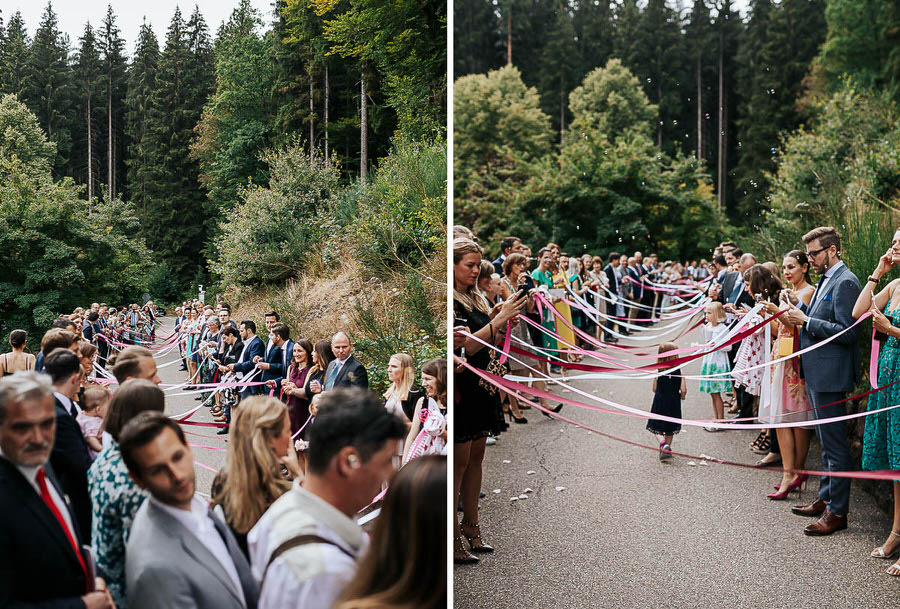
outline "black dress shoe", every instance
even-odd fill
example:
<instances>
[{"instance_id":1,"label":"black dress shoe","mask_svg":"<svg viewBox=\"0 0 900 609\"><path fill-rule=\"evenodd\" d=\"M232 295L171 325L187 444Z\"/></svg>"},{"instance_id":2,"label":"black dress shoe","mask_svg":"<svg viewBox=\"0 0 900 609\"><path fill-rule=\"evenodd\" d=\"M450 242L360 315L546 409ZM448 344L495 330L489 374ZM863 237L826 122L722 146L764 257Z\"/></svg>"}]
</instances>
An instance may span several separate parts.
<instances>
[{"instance_id":1,"label":"black dress shoe","mask_svg":"<svg viewBox=\"0 0 900 609\"><path fill-rule=\"evenodd\" d=\"M826 510L826 504L822 499L818 499L811 504L802 506L792 506L792 513L803 516L814 517L822 515Z\"/></svg>"},{"instance_id":2,"label":"black dress shoe","mask_svg":"<svg viewBox=\"0 0 900 609\"><path fill-rule=\"evenodd\" d=\"M227 435L229 432L229 427L227 426L222 428L217 432L217 435Z\"/></svg>"}]
</instances>

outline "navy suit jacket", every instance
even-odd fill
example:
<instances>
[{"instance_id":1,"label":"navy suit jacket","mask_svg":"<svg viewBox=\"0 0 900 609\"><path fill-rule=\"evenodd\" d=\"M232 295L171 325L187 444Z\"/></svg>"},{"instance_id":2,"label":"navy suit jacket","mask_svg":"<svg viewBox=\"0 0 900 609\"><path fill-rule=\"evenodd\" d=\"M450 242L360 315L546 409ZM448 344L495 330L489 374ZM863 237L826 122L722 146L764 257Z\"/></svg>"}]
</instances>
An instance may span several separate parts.
<instances>
[{"instance_id":1,"label":"navy suit jacket","mask_svg":"<svg viewBox=\"0 0 900 609\"><path fill-rule=\"evenodd\" d=\"M861 290L858 278L843 264L829 279L823 289L817 288L809 307L801 302L799 307L809 318L800 331L800 347L804 349L834 335L856 322L851 313ZM851 391L857 379L859 367L859 354L856 346L859 330L858 326L829 343L801 356L807 386L810 391L841 393Z\"/></svg>"},{"instance_id":2,"label":"navy suit jacket","mask_svg":"<svg viewBox=\"0 0 900 609\"><path fill-rule=\"evenodd\" d=\"M87 472L91 464L91 459L86 441L76 420L55 396L56 436L50 459L53 469L58 476L61 487L70 500L77 519L80 530L89 533L91 529L91 505L88 487Z\"/></svg>"},{"instance_id":3,"label":"navy suit jacket","mask_svg":"<svg viewBox=\"0 0 900 609\"><path fill-rule=\"evenodd\" d=\"M283 352L281 347L273 345L266 356L264 356L264 361L270 365L269 369L261 372L259 380L262 381L274 380L281 376L275 368L279 368L282 364Z\"/></svg>"},{"instance_id":4,"label":"navy suit jacket","mask_svg":"<svg viewBox=\"0 0 900 609\"><path fill-rule=\"evenodd\" d=\"M609 280L609 290L614 294L618 295L618 281L615 275L615 269L608 263L603 270L603 271L607 276Z\"/></svg>"},{"instance_id":5,"label":"navy suit jacket","mask_svg":"<svg viewBox=\"0 0 900 609\"><path fill-rule=\"evenodd\" d=\"M77 557L63 529L35 489L15 466L5 458L0 458L0 533L0 607L13 607L17 609L83 609L84 603L79 599L86 591L85 578ZM80 530L79 521L72 509L71 503L67 503L77 545L81 547L86 534ZM65 497L65 493L57 480L51 465L46 463L44 469L48 482L53 484L60 496Z\"/></svg>"},{"instance_id":6,"label":"navy suit jacket","mask_svg":"<svg viewBox=\"0 0 900 609\"><path fill-rule=\"evenodd\" d=\"M281 361L277 363L273 363L270 369L270 373L276 382L276 391L280 390L281 383L285 378L289 367L292 360L295 343L290 339L285 342L281 348L282 353L282 357Z\"/></svg>"},{"instance_id":7,"label":"navy suit jacket","mask_svg":"<svg viewBox=\"0 0 900 609\"><path fill-rule=\"evenodd\" d=\"M258 336L254 336L250 341L241 359L235 364L234 369L237 372L242 372L245 376L255 370L256 366L252 359L256 356L265 357L265 346ZM264 386L254 386L245 388L241 392L241 397L247 397L251 395L262 393ZM261 380L259 377L255 377L253 382Z\"/></svg>"},{"instance_id":8,"label":"navy suit jacket","mask_svg":"<svg viewBox=\"0 0 900 609\"><path fill-rule=\"evenodd\" d=\"M503 277L504 275L502 267L504 260L501 256L496 259L492 262L495 272Z\"/></svg>"}]
</instances>

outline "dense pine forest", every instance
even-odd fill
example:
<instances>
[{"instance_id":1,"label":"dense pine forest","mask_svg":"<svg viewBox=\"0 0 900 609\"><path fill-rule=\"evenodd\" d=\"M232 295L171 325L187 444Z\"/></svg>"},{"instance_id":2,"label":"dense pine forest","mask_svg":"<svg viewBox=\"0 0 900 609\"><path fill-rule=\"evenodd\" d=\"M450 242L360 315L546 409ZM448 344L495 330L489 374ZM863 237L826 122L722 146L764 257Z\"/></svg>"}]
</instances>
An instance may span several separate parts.
<instances>
[{"instance_id":1,"label":"dense pine forest","mask_svg":"<svg viewBox=\"0 0 900 609\"><path fill-rule=\"evenodd\" d=\"M658 149L669 154L681 151L703 159L714 178L721 207L755 213L761 208L766 179L763 174L774 169L773 152L780 133L796 128L805 116L796 103L810 64L826 37L825 0L751 1L746 19L742 19L731 0L686 2L623 0L611 3L575 0L567 2L462 0L454 4L456 30L454 63L455 79L470 73L483 73L510 63L521 71L523 81L540 92L540 108L548 115L557 138L572 122L568 97L590 71L616 58L638 78L650 102L659 108L653 136Z\"/></svg>"},{"instance_id":2,"label":"dense pine forest","mask_svg":"<svg viewBox=\"0 0 900 609\"><path fill-rule=\"evenodd\" d=\"M892 138L893 104L900 90L900 8L890 0L751 0L739 15L732 0L616 0L608 3L591 0L461 0L454 3L455 196L458 221L474 225L493 246L502 231L511 231L535 242L545 239L604 252L622 242L660 251L669 256L692 256L707 253L715 234L727 233L775 251L794 238L809 216L848 227L854 208L883 210L898 196L887 164L875 170L848 148L848 140L867 148ZM835 149L831 167L815 150Z\"/></svg>"},{"instance_id":3,"label":"dense pine forest","mask_svg":"<svg viewBox=\"0 0 900 609\"><path fill-rule=\"evenodd\" d=\"M319 335L320 327L356 329L363 355L376 362L404 349L420 360L442 348L443 335L446 225L446 3L441 0L276 0L270 14L262 14L246 0L233 0L234 12L214 33L197 7L189 13L176 9L165 32L143 23L136 41L124 41L111 5L101 23L85 23L81 32L61 32L52 3L48 1L38 28L30 35L20 13L0 14L0 258L0 335L22 326L38 340L55 315L94 301L175 303L205 285L207 300L224 293L239 314L256 315L277 306L294 330ZM414 304L411 308L384 308L385 295L401 292Z\"/></svg>"},{"instance_id":4,"label":"dense pine forest","mask_svg":"<svg viewBox=\"0 0 900 609\"><path fill-rule=\"evenodd\" d=\"M387 4L378 1L278 0L272 15L262 15L242 0L228 21L213 33L197 7L189 14L176 10L166 31L156 32L144 22L136 44L126 45L111 6L100 24L86 23L82 32L61 32L51 2L47 4L37 31L29 37L20 14L0 15L0 73L0 95L13 94L38 118L38 123L56 149L51 163L53 179L71 177L85 199L126 200L134 206L147 246L169 266L181 285L210 282L207 262L220 218L248 184L267 184L268 172L261 153L301 137L310 154L319 154L340 167L343 180L365 179L378 159L388 155L395 135L420 139L440 133L446 121L445 9L442 2ZM129 58L125 46L135 47Z\"/></svg>"}]
</instances>

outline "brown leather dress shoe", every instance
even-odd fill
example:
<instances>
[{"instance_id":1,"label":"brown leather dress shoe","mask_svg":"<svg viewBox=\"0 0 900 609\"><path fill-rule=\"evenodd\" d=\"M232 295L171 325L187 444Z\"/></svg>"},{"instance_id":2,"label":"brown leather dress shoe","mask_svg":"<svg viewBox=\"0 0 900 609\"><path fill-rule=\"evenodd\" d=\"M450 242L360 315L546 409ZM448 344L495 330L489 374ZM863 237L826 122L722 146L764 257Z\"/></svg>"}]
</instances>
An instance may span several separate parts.
<instances>
[{"instance_id":1,"label":"brown leather dress shoe","mask_svg":"<svg viewBox=\"0 0 900 609\"><path fill-rule=\"evenodd\" d=\"M804 529L804 534L811 536L826 536L847 528L847 517L837 515L826 509L822 516Z\"/></svg>"},{"instance_id":2,"label":"brown leather dress shoe","mask_svg":"<svg viewBox=\"0 0 900 609\"><path fill-rule=\"evenodd\" d=\"M791 511L795 514L803 516L812 517L820 516L822 514L826 511L826 504L822 499L818 499L811 504L802 506L793 506Z\"/></svg>"},{"instance_id":3,"label":"brown leather dress shoe","mask_svg":"<svg viewBox=\"0 0 900 609\"><path fill-rule=\"evenodd\" d=\"M216 416L218 417L213 417L214 421L219 422L225 422L226 419L225 416Z\"/></svg>"}]
</instances>

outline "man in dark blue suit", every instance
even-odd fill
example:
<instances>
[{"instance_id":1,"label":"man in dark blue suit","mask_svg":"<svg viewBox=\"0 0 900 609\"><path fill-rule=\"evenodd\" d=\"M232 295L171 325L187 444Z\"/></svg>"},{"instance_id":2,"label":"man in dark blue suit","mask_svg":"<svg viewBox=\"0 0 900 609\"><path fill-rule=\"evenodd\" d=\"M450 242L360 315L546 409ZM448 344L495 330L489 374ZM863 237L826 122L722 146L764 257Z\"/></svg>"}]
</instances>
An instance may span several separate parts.
<instances>
[{"instance_id":1,"label":"man in dark blue suit","mask_svg":"<svg viewBox=\"0 0 900 609\"><path fill-rule=\"evenodd\" d=\"M231 371L238 373L238 378L242 379L252 371L256 369L256 363L255 358L264 358L265 350L264 345L261 340L256 334L256 326L254 322L250 320L246 320L240 323L240 334L243 345L244 346L236 364L228 364L227 368ZM240 393L242 399L253 395L262 393L262 386L245 387ZM260 380L254 377L253 382Z\"/></svg>"},{"instance_id":2,"label":"man in dark blue suit","mask_svg":"<svg viewBox=\"0 0 900 609\"><path fill-rule=\"evenodd\" d=\"M271 329L271 336L273 341L273 345L279 348L281 355L277 362L271 355L267 355L265 362L258 362L257 367L265 371L263 380L268 381L273 379L276 392L280 389L281 382L286 378L288 369L291 363L293 356L293 352L295 343L289 338L289 328L284 324L279 322L273 325Z\"/></svg>"},{"instance_id":3,"label":"man in dark blue suit","mask_svg":"<svg viewBox=\"0 0 900 609\"><path fill-rule=\"evenodd\" d=\"M88 488L87 471L92 463L86 442L76 419L78 410L73 401L83 378L83 373L79 358L72 350L63 348L56 348L48 354L45 360L45 372L50 375L54 390L56 419L56 436L50 460L62 488L71 501L80 531L91 531L91 506Z\"/></svg>"},{"instance_id":4,"label":"man in dark blue suit","mask_svg":"<svg viewBox=\"0 0 900 609\"><path fill-rule=\"evenodd\" d=\"M806 349L849 328L855 321L851 313L862 289L858 279L840 259L840 236L833 227L819 227L803 236L809 261L821 277L809 306L797 300L786 315L788 322L800 326L800 348ZM844 403L839 403L854 386L859 368L859 358L856 346L859 328L856 327L830 342L801 356L806 384L806 391L815 419L824 419L842 416L846 412ZM817 500L811 504L792 508L795 514L819 518L804 529L805 535L822 536L847 528L847 514L849 510L850 478L821 476ZM822 468L825 472L852 470L845 422L819 424L815 428L822 450Z\"/></svg>"},{"instance_id":5,"label":"man in dark blue suit","mask_svg":"<svg viewBox=\"0 0 900 609\"><path fill-rule=\"evenodd\" d=\"M90 531L82 531L48 460L54 445L56 420L52 386L46 376L33 372L20 372L0 380L0 512L3 516L0 520L0 607L63 609L73 607L108 609L114 606L102 580L93 578L88 557L81 544Z\"/></svg>"},{"instance_id":6,"label":"man in dark blue suit","mask_svg":"<svg viewBox=\"0 0 900 609\"><path fill-rule=\"evenodd\" d=\"M289 339L289 330L287 326L277 321L270 329L270 339L271 347L266 350L264 357L260 357L256 358L256 367L262 371L259 380L263 382L276 379L283 376L282 369L284 358L284 351ZM291 341L291 350L293 344Z\"/></svg>"}]
</instances>

